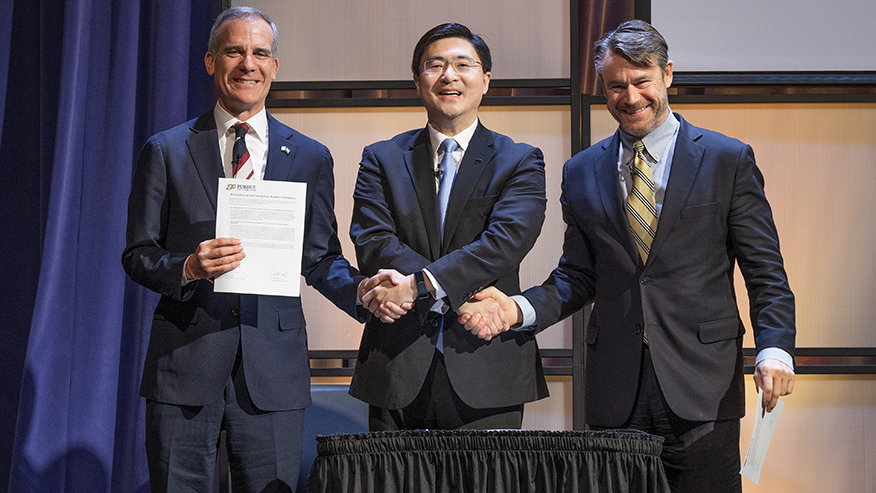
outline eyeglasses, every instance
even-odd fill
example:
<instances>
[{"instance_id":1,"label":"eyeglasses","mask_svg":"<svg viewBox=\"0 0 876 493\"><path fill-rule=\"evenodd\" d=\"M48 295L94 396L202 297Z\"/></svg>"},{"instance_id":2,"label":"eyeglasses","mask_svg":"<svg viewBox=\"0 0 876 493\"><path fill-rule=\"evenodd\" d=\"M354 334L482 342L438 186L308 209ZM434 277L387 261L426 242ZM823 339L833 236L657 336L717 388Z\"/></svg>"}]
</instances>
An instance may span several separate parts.
<instances>
[{"instance_id":1,"label":"eyeglasses","mask_svg":"<svg viewBox=\"0 0 876 493\"><path fill-rule=\"evenodd\" d=\"M433 76L440 75L444 73L448 65L451 65L457 74L462 75L467 75L475 71L481 63L466 57L461 57L449 61L439 58L426 60L423 64L422 71L427 74Z\"/></svg>"}]
</instances>

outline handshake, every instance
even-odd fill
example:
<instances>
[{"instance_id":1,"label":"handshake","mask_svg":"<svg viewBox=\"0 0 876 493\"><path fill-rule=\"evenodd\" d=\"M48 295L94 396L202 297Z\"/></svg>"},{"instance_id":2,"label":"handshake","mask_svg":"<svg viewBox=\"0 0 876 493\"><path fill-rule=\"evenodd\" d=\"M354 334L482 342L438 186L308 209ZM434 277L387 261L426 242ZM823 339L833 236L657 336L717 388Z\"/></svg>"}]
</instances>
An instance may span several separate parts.
<instances>
[{"instance_id":1,"label":"handshake","mask_svg":"<svg viewBox=\"0 0 876 493\"><path fill-rule=\"evenodd\" d=\"M417 295L416 281L413 274L405 276L393 269L380 271L374 276L361 282L356 295L366 309L385 323L391 323L407 313L412 308ZM470 332L480 338L488 341L522 321L522 315L516 303L502 292L493 287L488 287L473 296L456 310L459 322ZM434 295L434 288L426 275L425 280L427 290Z\"/></svg>"}]
</instances>

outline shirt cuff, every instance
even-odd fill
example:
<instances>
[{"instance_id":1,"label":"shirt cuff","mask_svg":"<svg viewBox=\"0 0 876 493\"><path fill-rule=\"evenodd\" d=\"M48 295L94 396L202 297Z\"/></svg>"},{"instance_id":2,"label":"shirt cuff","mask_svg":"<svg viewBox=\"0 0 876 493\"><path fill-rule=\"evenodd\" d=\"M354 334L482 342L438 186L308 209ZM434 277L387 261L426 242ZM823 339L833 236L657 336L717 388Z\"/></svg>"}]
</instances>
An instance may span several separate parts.
<instances>
[{"instance_id":1,"label":"shirt cuff","mask_svg":"<svg viewBox=\"0 0 876 493\"><path fill-rule=\"evenodd\" d=\"M514 295L510 297L519 307L523 315L523 319L520 327L512 328L513 331L531 331L535 329L537 320L535 311L534 309L526 297L522 295Z\"/></svg>"},{"instance_id":2,"label":"shirt cuff","mask_svg":"<svg viewBox=\"0 0 876 493\"><path fill-rule=\"evenodd\" d=\"M793 359L787 351L777 347L768 347L758 352L756 359L755 365L766 359L773 359L781 362L785 364L794 371Z\"/></svg>"},{"instance_id":3,"label":"shirt cuff","mask_svg":"<svg viewBox=\"0 0 876 493\"><path fill-rule=\"evenodd\" d=\"M187 279L186 272L185 272L188 259L191 255L187 257L183 264L181 278L181 286L185 286L190 283L195 281Z\"/></svg>"},{"instance_id":4,"label":"shirt cuff","mask_svg":"<svg viewBox=\"0 0 876 493\"><path fill-rule=\"evenodd\" d=\"M439 313L443 315L448 311L449 307L443 300L446 294L436 279L428 270L424 268L423 272L429 279L435 291L434 297L438 300L433 305L430 310L431 311Z\"/></svg>"}]
</instances>

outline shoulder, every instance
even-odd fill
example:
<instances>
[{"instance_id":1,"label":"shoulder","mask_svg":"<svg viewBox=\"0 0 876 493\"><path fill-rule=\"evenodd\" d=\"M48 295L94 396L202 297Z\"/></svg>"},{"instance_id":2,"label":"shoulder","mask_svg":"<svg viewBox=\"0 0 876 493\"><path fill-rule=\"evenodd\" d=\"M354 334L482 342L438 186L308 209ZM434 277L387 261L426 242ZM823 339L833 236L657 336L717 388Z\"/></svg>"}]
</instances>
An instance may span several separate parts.
<instances>
[{"instance_id":1,"label":"shoulder","mask_svg":"<svg viewBox=\"0 0 876 493\"><path fill-rule=\"evenodd\" d=\"M426 132L426 129L414 129L398 134L390 139L376 142L365 147L365 149L379 155L389 153L402 153L411 150L415 145L421 133ZM423 137L428 143L428 133Z\"/></svg>"},{"instance_id":2,"label":"shoulder","mask_svg":"<svg viewBox=\"0 0 876 493\"><path fill-rule=\"evenodd\" d=\"M283 146L282 142L290 142L299 148L299 153L301 151L313 154L331 154L325 145L301 132L281 122L269 114L269 144L273 149L278 145Z\"/></svg>"},{"instance_id":3,"label":"shoulder","mask_svg":"<svg viewBox=\"0 0 876 493\"><path fill-rule=\"evenodd\" d=\"M529 144L521 142L516 142L509 136L489 130L481 124L472 141L479 140L485 145L493 147L497 155L502 155L502 162L517 162L527 158L531 160L542 162L543 158L542 151L538 148Z\"/></svg>"},{"instance_id":4,"label":"shoulder","mask_svg":"<svg viewBox=\"0 0 876 493\"><path fill-rule=\"evenodd\" d=\"M567 161L566 168L579 168L593 165L609 156L613 159L617 152L618 145L616 140L617 136L616 133L600 141L577 153Z\"/></svg>"},{"instance_id":5,"label":"shoulder","mask_svg":"<svg viewBox=\"0 0 876 493\"><path fill-rule=\"evenodd\" d=\"M685 139L695 143L711 151L724 151L734 153L738 153L749 146L744 142L716 131L711 130L693 125L688 122L678 114L674 114L680 120L679 139Z\"/></svg>"}]
</instances>

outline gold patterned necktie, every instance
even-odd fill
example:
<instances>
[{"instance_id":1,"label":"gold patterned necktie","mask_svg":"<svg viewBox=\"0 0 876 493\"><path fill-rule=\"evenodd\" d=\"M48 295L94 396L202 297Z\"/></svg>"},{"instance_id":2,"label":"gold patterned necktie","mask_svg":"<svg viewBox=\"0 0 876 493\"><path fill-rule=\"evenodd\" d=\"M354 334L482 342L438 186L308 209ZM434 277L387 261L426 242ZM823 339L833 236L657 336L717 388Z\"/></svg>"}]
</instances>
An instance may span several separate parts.
<instances>
[{"instance_id":1,"label":"gold patterned necktie","mask_svg":"<svg viewBox=\"0 0 876 493\"><path fill-rule=\"evenodd\" d=\"M634 156L631 169L632 179L632 188L629 192L627 199L627 213L632 231L643 263L647 261L655 234L657 223L655 200L655 190L651 170L644 157L644 145L641 140L634 143Z\"/></svg>"}]
</instances>

